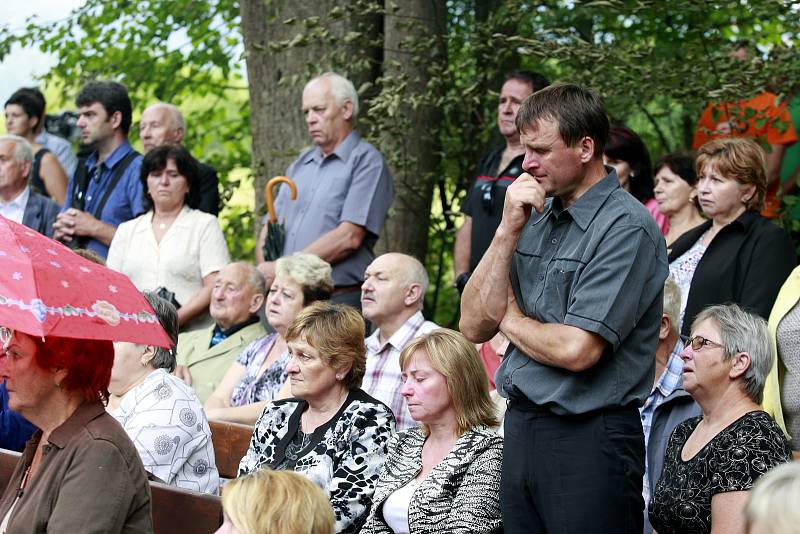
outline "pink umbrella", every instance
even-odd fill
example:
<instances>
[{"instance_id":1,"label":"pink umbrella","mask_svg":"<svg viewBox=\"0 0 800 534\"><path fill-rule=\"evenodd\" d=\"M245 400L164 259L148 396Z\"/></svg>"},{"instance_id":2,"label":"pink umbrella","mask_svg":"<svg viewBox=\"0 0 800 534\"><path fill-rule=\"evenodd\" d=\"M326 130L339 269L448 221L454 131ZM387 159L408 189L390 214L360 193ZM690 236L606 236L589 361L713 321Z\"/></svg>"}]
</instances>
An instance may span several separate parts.
<instances>
[{"instance_id":1,"label":"pink umbrella","mask_svg":"<svg viewBox=\"0 0 800 534\"><path fill-rule=\"evenodd\" d=\"M31 229L0 216L0 325L35 336L55 336L85 339L104 339L170 347L172 343L145 298L126 276L85 259L61 244L46 237Z\"/></svg>"}]
</instances>

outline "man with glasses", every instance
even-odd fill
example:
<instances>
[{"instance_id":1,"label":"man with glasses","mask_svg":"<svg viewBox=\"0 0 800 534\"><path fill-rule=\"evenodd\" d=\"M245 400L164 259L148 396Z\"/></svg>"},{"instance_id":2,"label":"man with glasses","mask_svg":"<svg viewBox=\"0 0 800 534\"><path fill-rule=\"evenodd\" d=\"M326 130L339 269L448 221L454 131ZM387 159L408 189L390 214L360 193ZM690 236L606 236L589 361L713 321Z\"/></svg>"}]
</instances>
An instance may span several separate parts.
<instances>
[{"instance_id":1,"label":"man with glasses","mask_svg":"<svg viewBox=\"0 0 800 534\"><path fill-rule=\"evenodd\" d=\"M643 494L645 504L644 523L644 534L651 534L653 530L647 514L647 504L663 469L664 459L669 438L676 426L687 419L700 415L701 410L694 400L682 387L683 362L680 356L684 349L684 342L680 335L680 310L681 296L680 289L674 279L668 277L664 285L664 305L659 332L659 340L655 355L656 372L652 390L643 406L639 408L644 433L646 454ZM692 342L698 345L702 344L700 336L696 336Z\"/></svg>"},{"instance_id":2,"label":"man with glasses","mask_svg":"<svg viewBox=\"0 0 800 534\"><path fill-rule=\"evenodd\" d=\"M454 250L454 264L457 289L462 292L470 274L475 268L488 247L501 220L506 188L523 172L522 165L524 151L515 122L518 109L524 100L531 94L549 85L548 80L536 72L522 71L515 71L507 77L501 89L498 107L497 126L505 141L504 145L498 146L482 157L478 164L476 177L460 209L464 215L464 220L456 235Z\"/></svg>"}]
</instances>

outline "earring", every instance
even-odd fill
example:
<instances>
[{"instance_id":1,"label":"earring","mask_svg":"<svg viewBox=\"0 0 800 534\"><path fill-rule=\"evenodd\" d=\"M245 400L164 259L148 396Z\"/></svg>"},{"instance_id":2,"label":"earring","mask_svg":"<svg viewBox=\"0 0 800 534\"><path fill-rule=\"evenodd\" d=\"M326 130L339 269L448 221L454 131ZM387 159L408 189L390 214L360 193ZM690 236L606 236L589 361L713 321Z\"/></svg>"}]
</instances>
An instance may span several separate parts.
<instances>
[{"instance_id":1,"label":"earring","mask_svg":"<svg viewBox=\"0 0 800 534\"><path fill-rule=\"evenodd\" d=\"M342 380L343 376L342 378L342 375L337 374L336 377L337 380Z\"/></svg>"}]
</instances>

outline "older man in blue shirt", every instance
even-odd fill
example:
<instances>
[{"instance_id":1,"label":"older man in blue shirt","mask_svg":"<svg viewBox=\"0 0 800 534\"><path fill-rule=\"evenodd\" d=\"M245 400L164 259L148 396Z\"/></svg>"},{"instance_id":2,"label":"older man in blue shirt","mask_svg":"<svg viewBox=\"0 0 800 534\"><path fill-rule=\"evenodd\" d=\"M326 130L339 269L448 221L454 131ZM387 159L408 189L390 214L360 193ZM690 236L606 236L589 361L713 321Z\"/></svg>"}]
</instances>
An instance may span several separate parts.
<instances>
[{"instance_id":1,"label":"older man in blue shirt","mask_svg":"<svg viewBox=\"0 0 800 534\"><path fill-rule=\"evenodd\" d=\"M309 134L315 146L302 153L288 168L287 175L295 181L298 190L297 201L291 201L287 189L283 187L276 201L276 211L280 220L285 222L286 236L283 255L301 251L315 254L333 266L333 278L336 286L332 300L348 304L360 309L360 292L365 270L374 258L373 250L394 197L394 185L382 154L353 129L358 110L358 98L353 83L336 73L326 73L310 81L303 90L302 105ZM266 224L260 236L256 257L269 285L274 277L274 263L264 261L263 246L267 232Z\"/></svg>"},{"instance_id":2,"label":"older man in blue shirt","mask_svg":"<svg viewBox=\"0 0 800 534\"><path fill-rule=\"evenodd\" d=\"M87 84L76 97L79 114L78 126L81 130L81 142L90 146L95 150L76 170L68 185L66 202L54 225L54 237L76 248L89 248L105 258L118 225L143 213L143 189L140 176L142 158L129 144L127 138L132 118L132 107L126 88L119 83L107 81L98 81Z\"/></svg>"}]
</instances>

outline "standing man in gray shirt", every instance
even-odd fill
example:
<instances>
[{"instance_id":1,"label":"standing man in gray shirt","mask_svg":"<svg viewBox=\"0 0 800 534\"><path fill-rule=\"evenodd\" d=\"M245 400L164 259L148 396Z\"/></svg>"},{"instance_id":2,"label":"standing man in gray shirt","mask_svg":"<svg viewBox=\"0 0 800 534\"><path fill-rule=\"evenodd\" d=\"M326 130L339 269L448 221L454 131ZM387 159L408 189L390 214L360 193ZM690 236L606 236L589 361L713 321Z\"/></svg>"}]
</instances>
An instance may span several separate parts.
<instances>
[{"instance_id":1,"label":"standing man in gray shirt","mask_svg":"<svg viewBox=\"0 0 800 534\"><path fill-rule=\"evenodd\" d=\"M614 170L603 167L602 154L610 125L599 96L579 85L559 84L534 93L521 105L516 121L525 150L524 173L507 190L502 220L493 241L466 286L461 303L461 330L472 342L487 342L499 329L512 344L494 379L500 394L510 400L506 415L501 501L505 533L583 533L587 532L640 533L643 528L644 437L638 411L653 384L655 351L661 317L663 284L668 272L664 240L648 211L620 186Z\"/></svg>"},{"instance_id":2,"label":"standing man in gray shirt","mask_svg":"<svg viewBox=\"0 0 800 534\"><path fill-rule=\"evenodd\" d=\"M282 187L274 205L279 219L285 222L286 235L283 256L302 251L315 254L332 265L335 285L332 301L348 304L360 310L361 287L365 270L374 258L373 247L377 240L394 197L393 181L383 157L375 147L363 139L354 128L359 106L357 93L352 83L340 75L330 72L313 79L305 86L302 97L302 106L309 134L314 145L301 154L289 167L286 173L297 185L297 201L290 201L288 188ZM266 223L259 236L256 258L269 286L274 278L274 262L264 262L263 250L267 230Z\"/></svg>"}]
</instances>

